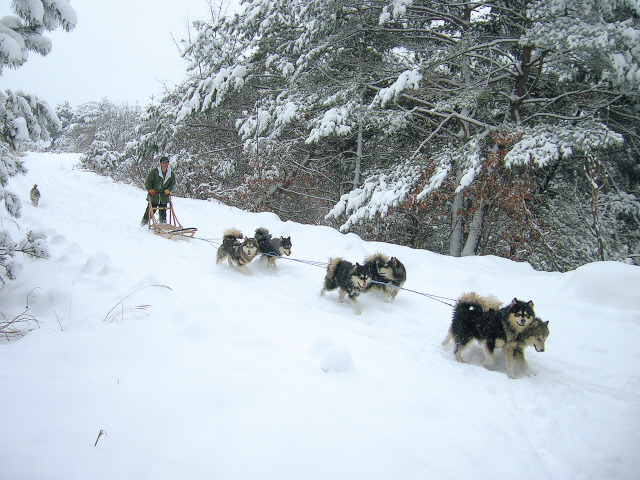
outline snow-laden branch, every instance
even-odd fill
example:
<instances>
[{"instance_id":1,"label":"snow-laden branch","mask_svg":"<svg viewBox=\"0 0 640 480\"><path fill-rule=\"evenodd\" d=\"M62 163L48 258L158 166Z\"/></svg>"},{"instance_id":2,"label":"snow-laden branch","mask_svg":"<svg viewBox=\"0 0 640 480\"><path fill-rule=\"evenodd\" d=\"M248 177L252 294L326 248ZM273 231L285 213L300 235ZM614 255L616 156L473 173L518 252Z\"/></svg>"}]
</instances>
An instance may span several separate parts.
<instances>
[{"instance_id":1,"label":"snow-laden branch","mask_svg":"<svg viewBox=\"0 0 640 480\"><path fill-rule=\"evenodd\" d=\"M567 158L576 151L587 151L601 147L605 148L622 144L624 139L620 134L610 130L603 124L594 121L590 121L583 124L575 125L568 122L563 125L541 125L522 131L522 136L505 157L505 162L507 166L518 164L525 164L533 162L538 166L543 167L560 158Z\"/></svg>"},{"instance_id":2,"label":"snow-laden branch","mask_svg":"<svg viewBox=\"0 0 640 480\"><path fill-rule=\"evenodd\" d=\"M391 101L396 101L405 90L418 90L422 76L422 74L415 69L412 70L408 70L401 73L393 84L388 87L378 90L369 108L374 108L377 104L383 107Z\"/></svg>"},{"instance_id":3,"label":"snow-laden branch","mask_svg":"<svg viewBox=\"0 0 640 480\"><path fill-rule=\"evenodd\" d=\"M407 163L398 167L393 174L382 174L371 176L365 181L363 186L343 195L340 200L325 217L326 219L337 218L348 214L346 221L341 225L340 230L346 232L353 226L364 220L374 220L378 215L385 217L391 208L397 206L405 199L419 178L420 170L419 166Z\"/></svg>"},{"instance_id":4,"label":"snow-laden branch","mask_svg":"<svg viewBox=\"0 0 640 480\"><path fill-rule=\"evenodd\" d=\"M187 116L219 105L222 101L226 93L232 90L241 88L244 84L248 71L245 65L236 65L232 68L222 68L214 75L206 78L187 91L183 98L182 106L176 116L176 122L182 122Z\"/></svg>"},{"instance_id":5,"label":"snow-laden branch","mask_svg":"<svg viewBox=\"0 0 640 480\"><path fill-rule=\"evenodd\" d=\"M351 134L355 125L354 112L358 106L353 102L347 102L346 104L332 108L324 112L324 114L316 123L311 130L305 141L308 144L316 143L321 139L333 135L342 136Z\"/></svg>"}]
</instances>

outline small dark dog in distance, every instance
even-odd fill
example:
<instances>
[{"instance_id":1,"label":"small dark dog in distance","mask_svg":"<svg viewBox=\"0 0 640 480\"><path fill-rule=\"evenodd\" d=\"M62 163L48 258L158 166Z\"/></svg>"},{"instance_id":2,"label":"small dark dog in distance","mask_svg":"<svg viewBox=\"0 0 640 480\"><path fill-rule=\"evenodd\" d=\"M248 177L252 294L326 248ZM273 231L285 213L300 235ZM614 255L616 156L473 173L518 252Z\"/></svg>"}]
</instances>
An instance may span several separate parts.
<instances>
[{"instance_id":1,"label":"small dark dog in distance","mask_svg":"<svg viewBox=\"0 0 640 480\"><path fill-rule=\"evenodd\" d=\"M216 264L220 264L226 257L230 266L237 266L240 271L252 276L251 270L245 265L251 262L257 253L257 243L255 239L251 238L246 238L241 242L243 235L239 230L232 228L223 232L223 241L217 252L216 259Z\"/></svg>"},{"instance_id":2,"label":"small dark dog in distance","mask_svg":"<svg viewBox=\"0 0 640 480\"><path fill-rule=\"evenodd\" d=\"M535 317L533 301L526 302L515 299L507 306L501 308L502 303L492 296L483 297L471 292L461 296L454 306L452 322L448 334L443 342L444 346L451 340L455 341L454 356L460 362L465 363L461 355L465 348L475 339L482 345L485 358L482 364L489 365L493 363L493 355L495 348L502 348L513 342L517 342L518 334L522 333ZM506 352L509 376L513 375L513 366L509 366L509 362L513 362L512 352Z\"/></svg>"},{"instance_id":3,"label":"small dark dog in distance","mask_svg":"<svg viewBox=\"0 0 640 480\"><path fill-rule=\"evenodd\" d=\"M388 258L386 255L378 252L365 258L364 265L369 268L372 281L366 289L367 291L374 289L382 291L385 296L385 301L393 301L406 280L406 270L403 264L395 257Z\"/></svg>"},{"instance_id":4,"label":"small dark dog in distance","mask_svg":"<svg viewBox=\"0 0 640 480\"><path fill-rule=\"evenodd\" d=\"M361 309L357 302L357 298L360 293L364 292L371 281L371 276L369 267L356 263L355 265L341 258L331 258L329 263L324 281L324 286L320 293L321 297L327 291L339 289L339 298L342 303L346 295L353 306L356 314L361 315Z\"/></svg>"},{"instance_id":5,"label":"small dark dog in distance","mask_svg":"<svg viewBox=\"0 0 640 480\"><path fill-rule=\"evenodd\" d=\"M31 202L34 207L37 207L40 199L41 195L37 187L37 184L34 184L34 185L30 192L30 198Z\"/></svg>"},{"instance_id":6,"label":"small dark dog in distance","mask_svg":"<svg viewBox=\"0 0 640 480\"><path fill-rule=\"evenodd\" d=\"M256 229L254 237L257 243L258 253L262 255L262 258L268 258L268 265L273 271L277 271L276 260L283 255L290 256L292 244L290 236L286 238L281 236L273 239L267 228L260 228Z\"/></svg>"}]
</instances>

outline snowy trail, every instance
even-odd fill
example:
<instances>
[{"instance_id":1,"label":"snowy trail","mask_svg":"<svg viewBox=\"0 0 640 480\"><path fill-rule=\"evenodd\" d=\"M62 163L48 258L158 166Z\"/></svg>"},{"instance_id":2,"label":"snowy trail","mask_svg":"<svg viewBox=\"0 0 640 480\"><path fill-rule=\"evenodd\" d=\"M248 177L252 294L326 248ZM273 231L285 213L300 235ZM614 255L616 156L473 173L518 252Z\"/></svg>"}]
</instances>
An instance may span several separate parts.
<instances>
[{"instance_id":1,"label":"snowy trail","mask_svg":"<svg viewBox=\"0 0 640 480\"><path fill-rule=\"evenodd\" d=\"M396 256L407 266L409 290L455 298L464 291L491 293L507 303L515 296L535 302L537 315L550 322L551 333L544 353L525 351L534 376L509 380L501 353L492 367L481 367L481 348L473 346L464 353L470 364L457 364L449 348L440 347L450 322L451 307L416 294L402 291L392 304L375 295L361 296L362 316L354 315L350 305L339 303L335 291L320 297L324 269L281 259L277 274L255 260L251 278L215 261L215 248L203 240L165 240L138 226L144 207L144 191L71 168L78 156L31 154L27 157L28 177L12 179L11 188L24 200L34 182L43 194L40 208L23 205L22 227L44 229L50 237L51 260L25 262L24 277L31 281L9 283L2 295L4 309L17 313L29 295L30 310L43 324L20 341L0 346L0 360L7 368L0 381L5 409L22 413L0 421L0 474L1 478L312 479L536 478L563 479L632 478L639 475L637 420L640 409L640 300L637 295L640 269L613 263L592 264L565 274L536 272L529 266L493 257L451 258L398 246L369 242L325 228L279 221L272 213L251 214L211 202L174 198L175 208L182 225L198 227L198 238L219 240L225 228L236 227L249 236L261 225L275 234L293 237L293 258L323 262L336 255L356 262L377 251ZM106 313L129 295L119 310L115 323L102 323ZM92 447L100 428L109 434ZM151 305L146 311L132 312L138 305Z\"/></svg>"}]
</instances>

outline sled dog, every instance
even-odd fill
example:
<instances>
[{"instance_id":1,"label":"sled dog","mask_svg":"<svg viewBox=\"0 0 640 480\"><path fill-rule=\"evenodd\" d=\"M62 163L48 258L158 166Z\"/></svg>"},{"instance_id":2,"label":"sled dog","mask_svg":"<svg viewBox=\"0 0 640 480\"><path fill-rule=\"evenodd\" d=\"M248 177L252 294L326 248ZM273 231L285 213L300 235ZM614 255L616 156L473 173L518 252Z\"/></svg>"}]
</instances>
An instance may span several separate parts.
<instances>
[{"instance_id":1,"label":"sled dog","mask_svg":"<svg viewBox=\"0 0 640 480\"><path fill-rule=\"evenodd\" d=\"M340 258L331 258L329 263L324 281L324 286L320 293L321 297L327 291L339 289L339 298L342 303L346 294L350 302L354 307L356 314L361 314L361 309L357 302L357 298L360 293L365 291L371 280L371 275L368 267L356 263L355 265Z\"/></svg>"},{"instance_id":2,"label":"sled dog","mask_svg":"<svg viewBox=\"0 0 640 480\"><path fill-rule=\"evenodd\" d=\"M503 348L507 343L516 342L517 335L523 331L533 320L535 315L532 301L526 302L514 298L508 306L500 308L502 304L493 296L482 297L473 292L462 295L455 304L452 321L448 334L442 345L446 345L452 338L455 342L454 355L459 362L465 363L461 356L464 349L475 339L482 345L485 358L482 363L488 365L493 363L493 353L496 347Z\"/></svg>"},{"instance_id":3,"label":"sled dog","mask_svg":"<svg viewBox=\"0 0 640 480\"><path fill-rule=\"evenodd\" d=\"M537 352L545 352L545 342L549 334L548 321L544 322L536 316L533 321L517 334L512 342L508 342L503 348L507 365L507 373L510 378L515 378L514 369L514 359L524 375L530 375L528 365L524 356L524 349L528 346L533 346Z\"/></svg>"},{"instance_id":4,"label":"sled dog","mask_svg":"<svg viewBox=\"0 0 640 480\"><path fill-rule=\"evenodd\" d=\"M30 199L33 206L37 207L40 199L41 195L37 187L37 184L34 184L34 185L30 192Z\"/></svg>"},{"instance_id":5,"label":"sled dog","mask_svg":"<svg viewBox=\"0 0 640 480\"><path fill-rule=\"evenodd\" d=\"M216 259L216 264L220 264L226 257L230 266L236 265L241 272L251 275L252 273L246 265L247 263L251 262L257 253L257 244L255 239L251 238L245 238L241 244L240 239L243 239L243 233L234 228L223 231L223 241L217 252Z\"/></svg>"},{"instance_id":6,"label":"sled dog","mask_svg":"<svg viewBox=\"0 0 640 480\"><path fill-rule=\"evenodd\" d=\"M381 253L376 253L365 258L364 266L369 268L372 281L365 290L376 289L384 292L386 301L393 301L406 280L406 270L403 264L395 257L388 258L387 256ZM381 285L381 283L389 284L394 286Z\"/></svg>"},{"instance_id":7,"label":"sled dog","mask_svg":"<svg viewBox=\"0 0 640 480\"><path fill-rule=\"evenodd\" d=\"M269 267L273 269L271 270L277 271L277 267L275 263L277 258L284 255L290 256L291 252L291 248L292 244L290 236L286 238L282 237L276 238L272 238L272 236L267 229L263 227L256 229L254 237L257 243L258 254L262 254L262 258L267 258Z\"/></svg>"}]
</instances>

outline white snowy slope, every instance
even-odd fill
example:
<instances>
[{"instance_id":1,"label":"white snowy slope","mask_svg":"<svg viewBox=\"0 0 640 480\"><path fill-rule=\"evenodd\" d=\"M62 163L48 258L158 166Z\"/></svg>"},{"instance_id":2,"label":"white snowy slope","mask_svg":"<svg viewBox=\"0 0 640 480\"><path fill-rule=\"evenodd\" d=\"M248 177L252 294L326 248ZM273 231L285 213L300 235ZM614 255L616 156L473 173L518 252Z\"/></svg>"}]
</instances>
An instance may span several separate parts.
<instances>
[{"instance_id":1,"label":"white snowy slope","mask_svg":"<svg viewBox=\"0 0 640 480\"><path fill-rule=\"evenodd\" d=\"M225 264L215 265L216 248L204 240L166 240L138 226L145 206L145 192L73 168L78 155L27 154L27 176L12 178L9 188L23 199L22 229L42 229L49 237L50 260L26 260L19 280L8 282L0 296L0 312L15 316L27 309L41 324L19 341L0 344L0 478L13 480L188 479L306 480L311 479L625 479L640 478L638 419L640 415L640 268L612 262L594 263L565 274L537 272L529 266L494 257L453 258L389 244L365 242L353 234L344 235L330 228L282 222L274 215L248 213L212 202L174 198L177 215L183 225L198 227L197 237L219 241L225 228L235 227L250 236L258 226L293 239L292 258L323 262L336 255L355 262L377 251L398 257L407 267L409 290L452 298L473 290L508 302L515 297L534 301L537 315L551 324L545 352L525 351L533 376L508 379L501 351L492 367L483 367L481 347L474 345L464 352L469 364L455 362L451 346L440 346L450 324L451 306L405 290L390 304L374 293L359 297L363 313L359 316L332 291L320 298L324 268L280 259L277 274L258 260L249 265L255 275L247 276ZM30 206L27 193L35 182L43 195L39 208ZM2 217L2 229L16 229L12 221Z\"/></svg>"}]
</instances>

